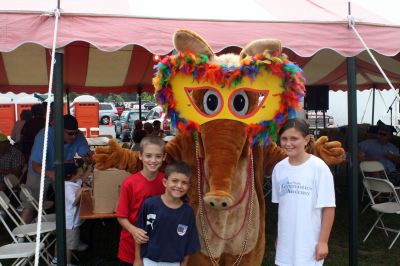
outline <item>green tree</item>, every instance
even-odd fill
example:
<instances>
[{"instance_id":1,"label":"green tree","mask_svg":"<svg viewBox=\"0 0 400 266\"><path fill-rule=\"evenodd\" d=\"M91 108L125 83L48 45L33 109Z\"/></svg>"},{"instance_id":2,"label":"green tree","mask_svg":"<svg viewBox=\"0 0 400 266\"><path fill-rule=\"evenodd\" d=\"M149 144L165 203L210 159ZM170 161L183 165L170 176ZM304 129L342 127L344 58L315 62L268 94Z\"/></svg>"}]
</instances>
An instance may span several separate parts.
<instances>
[{"instance_id":1,"label":"green tree","mask_svg":"<svg viewBox=\"0 0 400 266\"><path fill-rule=\"evenodd\" d=\"M146 100L154 102L156 101L155 98L155 94L144 92L141 96L142 100Z\"/></svg>"},{"instance_id":2,"label":"green tree","mask_svg":"<svg viewBox=\"0 0 400 266\"><path fill-rule=\"evenodd\" d=\"M105 98L106 103L107 102L111 102L115 103L124 102L124 100L122 96L120 95L115 94L111 93Z\"/></svg>"}]
</instances>

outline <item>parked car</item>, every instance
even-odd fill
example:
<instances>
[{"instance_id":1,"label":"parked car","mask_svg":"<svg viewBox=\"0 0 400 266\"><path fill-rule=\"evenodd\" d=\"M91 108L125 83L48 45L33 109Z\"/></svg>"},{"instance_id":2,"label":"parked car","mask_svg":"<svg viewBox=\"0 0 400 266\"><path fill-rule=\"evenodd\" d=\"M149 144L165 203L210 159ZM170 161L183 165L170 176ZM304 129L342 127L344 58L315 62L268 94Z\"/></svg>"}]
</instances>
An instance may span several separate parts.
<instances>
[{"instance_id":1,"label":"parked car","mask_svg":"<svg viewBox=\"0 0 400 266\"><path fill-rule=\"evenodd\" d=\"M160 105L157 106L150 110L151 111L147 114L145 122L153 123L155 120L159 120L161 123L161 129L164 131L165 135L176 135L177 133L177 129L170 126L170 119L168 119L166 118L166 114L163 110L162 106L158 106Z\"/></svg>"},{"instance_id":2,"label":"parked car","mask_svg":"<svg viewBox=\"0 0 400 266\"><path fill-rule=\"evenodd\" d=\"M134 121L139 119L139 111L137 110L126 110L124 111L123 111L119 119L115 121L114 122L115 127L116 137L121 139L123 141L128 141L130 140L131 132L134 128ZM142 110L142 120L144 120L146 116L149 112L148 110Z\"/></svg>"},{"instance_id":3,"label":"parked car","mask_svg":"<svg viewBox=\"0 0 400 266\"><path fill-rule=\"evenodd\" d=\"M116 108L113 103L99 103L99 123L105 125L109 124L110 120L113 121L118 119L118 112Z\"/></svg>"},{"instance_id":4,"label":"parked car","mask_svg":"<svg viewBox=\"0 0 400 266\"><path fill-rule=\"evenodd\" d=\"M157 104L153 102L149 101L142 101L141 104L142 110L150 110L157 106ZM139 109L139 104L137 101L136 103L132 105L132 109Z\"/></svg>"}]
</instances>

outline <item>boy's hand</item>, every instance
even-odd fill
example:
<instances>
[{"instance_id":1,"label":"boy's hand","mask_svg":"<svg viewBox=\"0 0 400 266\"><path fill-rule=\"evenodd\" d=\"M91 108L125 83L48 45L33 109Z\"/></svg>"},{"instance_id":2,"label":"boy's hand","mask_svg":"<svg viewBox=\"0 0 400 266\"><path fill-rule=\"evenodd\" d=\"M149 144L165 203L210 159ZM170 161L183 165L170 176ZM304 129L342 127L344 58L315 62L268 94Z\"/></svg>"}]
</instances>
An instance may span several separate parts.
<instances>
[{"instance_id":1,"label":"boy's hand","mask_svg":"<svg viewBox=\"0 0 400 266\"><path fill-rule=\"evenodd\" d=\"M144 265L142 259L138 258L135 258L134 263L133 261L133 266L143 266Z\"/></svg>"},{"instance_id":2,"label":"boy's hand","mask_svg":"<svg viewBox=\"0 0 400 266\"><path fill-rule=\"evenodd\" d=\"M318 261L326 258L329 252L328 245L327 243L319 242L318 243L316 247L316 260Z\"/></svg>"},{"instance_id":3,"label":"boy's hand","mask_svg":"<svg viewBox=\"0 0 400 266\"><path fill-rule=\"evenodd\" d=\"M140 228L135 227L132 234L134 238L136 243L140 244L144 244L144 243L148 242L149 238L147 235L147 232Z\"/></svg>"},{"instance_id":4,"label":"boy's hand","mask_svg":"<svg viewBox=\"0 0 400 266\"><path fill-rule=\"evenodd\" d=\"M82 193L83 192L88 191L90 191L90 187L85 186L81 188Z\"/></svg>"}]
</instances>

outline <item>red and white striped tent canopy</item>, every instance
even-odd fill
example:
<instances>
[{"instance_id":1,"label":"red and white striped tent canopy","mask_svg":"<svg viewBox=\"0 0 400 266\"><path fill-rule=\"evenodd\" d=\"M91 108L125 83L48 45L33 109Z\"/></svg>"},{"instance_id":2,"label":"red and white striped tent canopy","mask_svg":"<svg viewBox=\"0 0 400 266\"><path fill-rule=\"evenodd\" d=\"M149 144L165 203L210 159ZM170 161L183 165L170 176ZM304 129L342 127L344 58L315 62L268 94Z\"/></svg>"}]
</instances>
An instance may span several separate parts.
<instances>
[{"instance_id":1,"label":"red and white striped tent canopy","mask_svg":"<svg viewBox=\"0 0 400 266\"><path fill-rule=\"evenodd\" d=\"M358 89L377 88L384 89L389 88L354 32L348 26L348 3L344 0L281 0L277 1L261 0L246 1L232 0L204 1L156 0L95 0L60 0L60 15L56 47L64 49L64 82L69 91L80 93L136 92L139 87L144 91L152 91L151 79L153 74L153 55L163 55L172 52L172 35L176 29L185 28L197 32L207 40L215 52L226 51L238 51L250 41L263 38L279 38L290 57L304 69L308 85L329 85L332 90L346 90L346 57L357 56L357 77ZM50 50L53 40L55 17L50 15L57 7L57 0L13 0L2 3L0 14L0 92L46 92L49 78ZM357 30L376 57L395 87L400 87L400 31L397 1L356 0L351 2L351 12Z\"/></svg>"}]
</instances>

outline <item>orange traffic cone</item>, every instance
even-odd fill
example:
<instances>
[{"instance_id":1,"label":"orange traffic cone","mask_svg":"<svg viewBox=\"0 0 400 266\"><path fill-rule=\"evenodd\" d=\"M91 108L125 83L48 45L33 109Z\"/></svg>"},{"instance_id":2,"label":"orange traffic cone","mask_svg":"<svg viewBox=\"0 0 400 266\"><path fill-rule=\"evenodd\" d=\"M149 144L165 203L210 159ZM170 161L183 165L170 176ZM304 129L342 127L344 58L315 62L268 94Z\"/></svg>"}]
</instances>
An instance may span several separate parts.
<instances>
[{"instance_id":1,"label":"orange traffic cone","mask_svg":"<svg viewBox=\"0 0 400 266\"><path fill-rule=\"evenodd\" d=\"M109 126L113 126L112 119L110 119L108 124Z\"/></svg>"}]
</instances>

